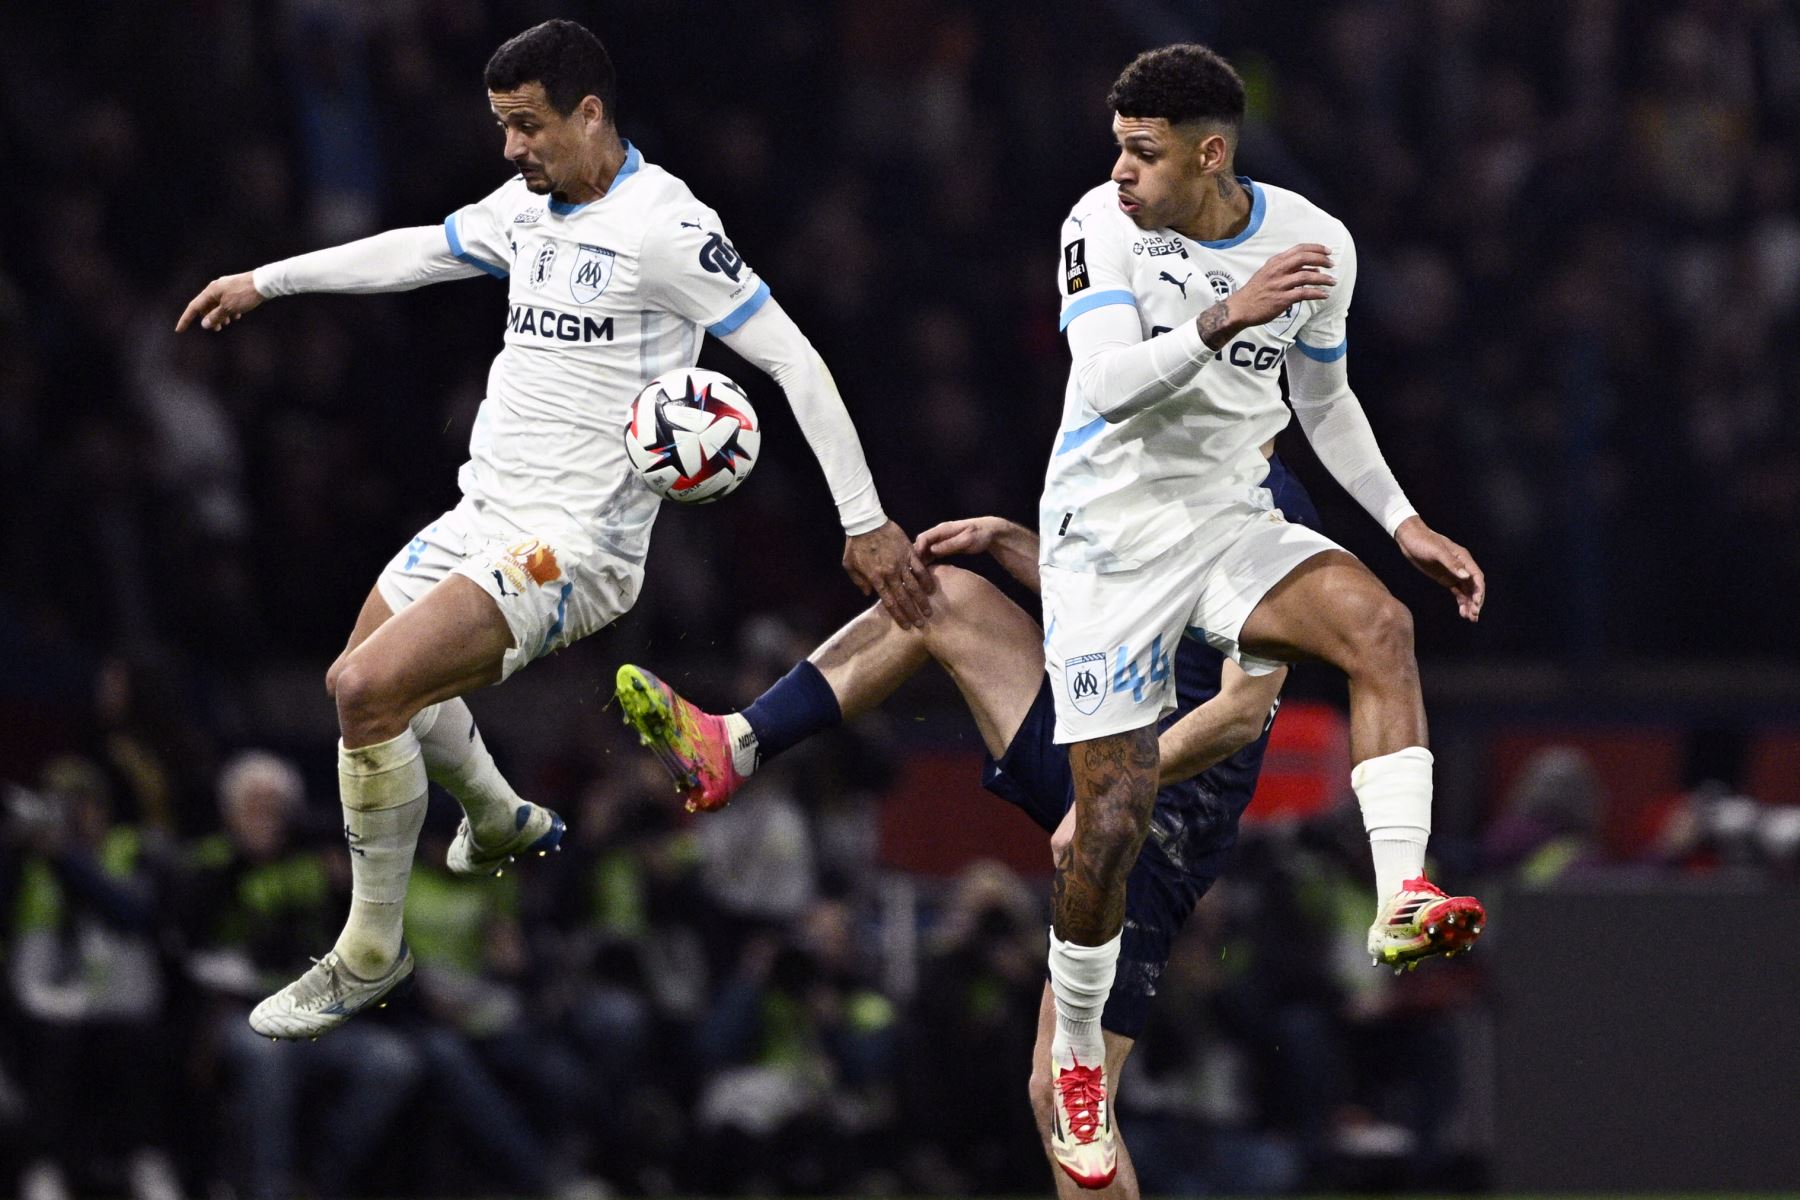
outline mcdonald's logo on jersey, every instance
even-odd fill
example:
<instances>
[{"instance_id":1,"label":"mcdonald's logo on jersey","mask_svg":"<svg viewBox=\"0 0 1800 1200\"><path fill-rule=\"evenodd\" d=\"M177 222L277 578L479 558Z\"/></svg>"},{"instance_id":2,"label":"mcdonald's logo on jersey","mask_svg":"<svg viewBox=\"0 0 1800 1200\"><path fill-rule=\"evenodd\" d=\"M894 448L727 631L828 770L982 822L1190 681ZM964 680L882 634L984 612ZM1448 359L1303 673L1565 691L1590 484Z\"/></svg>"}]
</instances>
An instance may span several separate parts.
<instances>
[{"instance_id":1,"label":"mcdonald's logo on jersey","mask_svg":"<svg viewBox=\"0 0 1800 1200\"><path fill-rule=\"evenodd\" d=\"M571 292L576 301L583 304L591 303L605 291L612 277L615 263L615 251L591 245L581 244L571 275Z\"/></svg>"}]
</instances>

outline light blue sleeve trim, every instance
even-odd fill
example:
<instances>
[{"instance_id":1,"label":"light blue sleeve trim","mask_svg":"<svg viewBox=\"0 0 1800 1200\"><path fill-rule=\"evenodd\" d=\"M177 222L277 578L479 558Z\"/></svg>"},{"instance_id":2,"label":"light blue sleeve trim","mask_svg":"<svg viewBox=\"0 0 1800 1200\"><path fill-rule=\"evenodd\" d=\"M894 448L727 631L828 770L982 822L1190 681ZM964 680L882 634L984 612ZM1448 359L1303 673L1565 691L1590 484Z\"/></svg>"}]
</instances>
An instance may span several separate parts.
<instances>
[{"instance_id":1,"label":"light blue sleeve trim","mask_svg":"<svg viewBox=\"0 0 1800 1200\"><path fill-rule=\"evenodd\" d=\"M1054 456L1060 456L1076 449L1085 444L1099 434L1106 424L1104 417L1096 417L1091 421L1076 429L1064 432L1055 452Z\"/></svg>"},{"instance_id":2,"label":"light blue sleeve trim","mask_svg":"<svg viewBox=\"0 0 1800 1200\"><path fill-rule=\"evenodd\" d=\"M456 214L452 213L444 219L444 227L449 248L452 255L461 261L479 268L490 275L502 279L508 279L509 273L506 269L481 259L465 251L456 227Z\"/></svg>"},{"instance_id":3,"label":"light blue sleeve trim","mask_svg":"<svg viewBox=\"0 0 1800 1200\"><path fill-rule=\"evenodd\" d=\"M1099 307L1115 304L1130 304L1135 306L1135 297L1131 292L1123 289L1115 289L1088 293L1073 300L1062 312L1059 324L1059 331L1066 330L1070 323L1078 316Z\"/></svg>"},{"instance_id":4,"label":"light blue sleeve trim","mask_svg":"<svg viewBox=\"0 0 1800 1200\"><path fill-rule=\"evenodd\" d=\"M757 288L750 296L725 317L711 325L707 326L707 332L715 337L722 338L734 332L759 311L770 298L770 290L766 282L759 281Z\"/></svg>"},{"instance_id":5,"label":"light blue sleeve trim","mask_svg":"<svg viewBox=\"0 0 1800 1200\"><path fill-rule=\"evenodd\" d=\"M1347 337L1334 347L1322 349L1313 347L1297 340L1294 344L1296 349L1310 359L1320 362L1332 362L1343 358L1347 352Z\"/></svg>"}]
</instances>

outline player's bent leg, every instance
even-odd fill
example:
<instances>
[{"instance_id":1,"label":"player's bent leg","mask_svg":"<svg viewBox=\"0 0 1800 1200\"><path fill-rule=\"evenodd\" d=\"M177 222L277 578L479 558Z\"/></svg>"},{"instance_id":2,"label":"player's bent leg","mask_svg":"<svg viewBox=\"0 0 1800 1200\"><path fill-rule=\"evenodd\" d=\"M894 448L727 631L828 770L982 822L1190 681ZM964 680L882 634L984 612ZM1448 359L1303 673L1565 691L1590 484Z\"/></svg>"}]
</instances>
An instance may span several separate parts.
<instances>
[{"instance_id":1,"label":"player's bent leg","mask_svg":"<svg viewBox=\"0 0 1800 1200\"><path fill-rule=\"evenodd\" d=\"M384 623L393 616L392 609L377 587L372 587L359 613L346 645L328 669L326 676L326 693L335 699L337 678L348 657Z\"/></svg>"},{"instance_id":2,"label":"player's bent leg","mask_svg":"<svg viewBox=\"0 0 1800 1200\"><path fill-rule=\"evenodd\" d=\"M442 579L420 599L386 621L344 658L333 685L345 747L356 748L390 740L402 734L413 716L427 706L484 687L501 679L505 656L513 646L513 634L494 600L469 578L453 574Z\"/></svg>"},{"instance_id":3,"label":"player's bent leg","mask_svg":"<svg viewBox=\"0 0 1800 1200\"><path fill-rule=\"evenodd\" d=\"M1110 1108L1117 1096L1116 1086L1104 1097L1112 1123L1117 1167L1111 1182L1099 1188L1084 1187L1065 1167L1057 1149L1058 1126L1051 1063L1051 1050L1056 1024L1056 1009L1052 990L1046 985L1040 1007L1028 1091L1033 1114L1052 1171L1057 1194L1064 1200L1096 1193L1111 1200L1136 1200L1140 1192L1134 1166ZM1116 1081L1135 1042L1130 1038L1105 1030L1104 1038L1107 1079Z\"/></svg>"},{"instance_id":4,"label":"player's bent leg","mask_svg":"<svg viewBox=\"0 0 1800 1200\"><path fill-rule=\"evenodd\" d=\"M498 874L519 855L559 845L563 830L562 820L552 810L524 801L500 772L488 750L467 704L458 696L421 708L409 721L409 729L419 739L429 781L447 790L465 811L447 855L446 864L454 873L478 875ZM370 590L343 652L326 673L326 691L335 698L338 677L350 655L394 614L378 586Z\"/></svg>"},{"instance_id":5,"label":"player's bent leg","mask_svg":"<svg viewBox=\"0 0 1800 1200\"><path fill-rule=\"evenodd\" d=\"M1375 868L1379 906L1366 943L1374 963L1402 969L1427 956L1465 951L1478 936L1486 915L1476 898L1447 896L1423 875L1430 828L1433 759L1426 745L1426 723L1414 649L1412 616L1360 562L1339 550L1310 557L1270 590L1246 619L1239 640L1246 650L1265 657L1318 657L1344 670L1350 684L1353 787L1363 814Z\"/></svg>"},{"instance_id":6,"label":"player's bent leg","mask_svg":"<svg viewBox=\"0 0 1800 1200\"><path fill-rule=\"evenodd\" d=\"M1317 658L1341 669L1349 679L1351 694L1351 746L1353 762L1426 744L1426 722L1414 650L1412 615L1360 561L1343 551L1322 552L1303 562L1266 593L1245 620L1237 641L1248 651L1262 657L1284 661Z\"/></svg>"},{"instance_id":7,"label":"player's bent leg","mask_svg":"<svg viewBox=\"0 0 1800 1200\"><path fill-rule=\"evenodd\" d=\"M942 565L933 568L941 598L933 597L933 617L918 633L930 654L954 680L968 706L989 754L997 759L1004 756L1032 707L1044 679L1043 631L1035 620L989 581L971 571Z\"/></svg>"},{"instance_id":8,"label":"player's bent leg","mask_svg":"<svg viewBox=\"0 0 1800 1200\"><path fill-rule=\"evenodd\" d=\"M302 977L258 1005L249 1018L256 1031L275 1037L315 1037L332 1029L370 1005L378 1003L412 973L412 959L403 942L402 913L412 860L426 811L427 774L421 743L410 727L411 718L424 707L499 678L504 655L512 646L512 634L494 602L468 579L450 575L401 612L384 621L346 657L333 680L343 738L339 748L340 796L352 869L352 899L349 917L334 947Z\"/></svg>"},{"instance_id":9,"label":"player's bent leg","mask_svg":"<svg viewBox=\"0 0 1800 1200\"><path fill-rule=\"evenodd\" d=\"M711 714L695 706L646 669L628 664L619 669L616 687L624 719L667 767L690 812L723 806L760 763L815 734L876 707L924 664L935 657L956 680L992 753L1002 754L1029 710L1042 676L1041 637L1035 622L990 583L960 568L937 566L933 615L921 629L901 629L876 605L859 615L740 713Z\"/></svg>"}]
</instances>

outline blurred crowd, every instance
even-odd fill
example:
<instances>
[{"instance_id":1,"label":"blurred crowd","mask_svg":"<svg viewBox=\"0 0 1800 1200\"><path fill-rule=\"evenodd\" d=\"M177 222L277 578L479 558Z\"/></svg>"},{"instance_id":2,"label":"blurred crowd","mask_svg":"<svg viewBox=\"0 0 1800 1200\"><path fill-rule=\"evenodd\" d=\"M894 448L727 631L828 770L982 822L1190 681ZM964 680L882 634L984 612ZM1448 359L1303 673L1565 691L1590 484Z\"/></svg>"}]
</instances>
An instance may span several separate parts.
<instances>
[{"instance_id":1,"label":"blurred crowd","mask_svg":"<svg viewBox=\"0 0 1800 1200\"><path fill-rule=\"evenodd\" d=\"M1206 39L1238 63L1252 98L1239 169L1306 194L1346 221L1360 244L1352 377L1397 474L1423 512L1482 559L1495 596L1478 630L1465 630L1288 434L1282 441L1338 538L1373 563L1417 611L1423 654L1477 659L1759 654L1792 665L1800 640L1778 597L1800 591L1800 210L1800 16L1783 0L1324 0L1286 5L862 0L639 3L74 1L0 7L0 543L13 567L0 587L0 821L0 1177L37 1200L83 1191L142 1195L1041 1191L1047 1176L1022 1092L1042 980L1044 888L989 864L944 884L880 869L876 808L908 739L849 731L798 754L717 819L680 821L652 764L560 704L521 715L475 705L515 783L571 818L567 851L497 880L463 881L441 870L452 810L433 812L408 903L417 992L313 1045L259 1042L242 1016L332 942L347 892L321 677L383 561L455 498L454 482L502 320L502 289L485 278L408 295L284 299L219 336L170 333L184 302L213 276L398 225L433 224L506 178L479 71L501 39L552 14L587 19L618 63L623 133L696 188L834 368L890 512L909 529L987 511L1031 523L1068 362L1055 329L1055 230L1068 205L1110 169L1106 84L1139 48ZM1314 821L1255 831L1179 946L1125 1090L1122 1117L1146 1192L1464 1185L1480 1180L1484 1147L1481 956L1394 980L1367 968L1367 856L1353 815L1336 808ZM574 653L602 681L628 646L741 702L854 609L828 495L772 385L714 345L703 361L746 381L772 433L755 481L718 508L664 514L640 611ZM1533 761L1489 828L1436 843L1468 879L1546 882L1621 864L1600 829L1601 784L1576 750ZM1684 792L1637 860L1664 868L1793 876L1800 835L1792 814L1716 788Z\"/></svg>"}]
</instances>

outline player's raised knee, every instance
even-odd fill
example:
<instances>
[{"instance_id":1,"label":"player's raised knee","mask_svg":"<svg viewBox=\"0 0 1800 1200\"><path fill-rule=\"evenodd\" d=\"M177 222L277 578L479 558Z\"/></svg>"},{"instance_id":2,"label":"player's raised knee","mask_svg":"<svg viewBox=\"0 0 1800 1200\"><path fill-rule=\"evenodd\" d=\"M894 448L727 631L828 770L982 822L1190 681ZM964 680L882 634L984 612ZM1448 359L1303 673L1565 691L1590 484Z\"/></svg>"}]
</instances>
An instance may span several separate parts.
<instances>
[{"instance_id":1,"label":"player's raised knee","mask_svg":"<svg viewBox=\"0 0 1800 1200\"><path fill-rule=\"evenodd\" d=\"M979 603L988 594L999 595L998 590L983 577L964 568L941 563L929 567L939 592L932 600L934 617L941 606L951 616L965 615L970 607Z\"/></svg>"},{"instance_id":2,"label":"player's raised knee","mask_svg":"<svg viewBox=\"0 0 1800 1200\"><path fill-rule=\"evenodd\" d=\"M401 698L391 672L385 670L373 659L353 655L334 668L335 680L328 674L328 685L336 702L341 727L345 729L377 722L393 715L391 711Z\"/></svg>"},{"instance_id":3,"label":"player's raised knee","mask_svg":"<svg viewBox=\"0 0 1800 1200\"><path fill-rule=\"evenodd\" d=\"M1364 637L1370 653L1384 662L1412 659L1414 643L1414 625L1412 612L1401 602L1383 590L1378 600L1368 606L1368 611L1362 623Z\"/></svg>"},{"instance_id":4,"label":"player's raised knee","mask_svg":"<svg viewBox=\"0 0 1800 1200\"><path fill-rule=\"evenodd\" d=\"M338 680L343 668L347 655L340 654L327 670L324 679L325 689L329 697L335 698L337 694Z\"/></svg>"}]
</instances>

